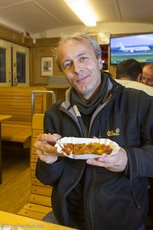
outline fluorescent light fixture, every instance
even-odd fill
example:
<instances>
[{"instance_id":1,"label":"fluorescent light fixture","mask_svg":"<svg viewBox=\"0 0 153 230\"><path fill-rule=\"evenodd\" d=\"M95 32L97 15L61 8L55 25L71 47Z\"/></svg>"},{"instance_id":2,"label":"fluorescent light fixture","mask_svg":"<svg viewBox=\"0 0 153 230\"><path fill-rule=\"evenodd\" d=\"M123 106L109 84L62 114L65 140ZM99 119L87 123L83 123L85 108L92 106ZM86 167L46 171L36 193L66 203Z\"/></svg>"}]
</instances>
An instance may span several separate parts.
<instances>
[{"instance_id":1,"label":"fluorescent light fixture","mask_svg":"<svg viewBox=\"0 0 153 230\"><path fill-rule=\"evenodd\" d=\"M96 26L96 18L93 12L93 11L89 5L87 1L88 0L64 0L66 3L71 9L80 19L86 26Z\"/></svg>"}]
</instances>

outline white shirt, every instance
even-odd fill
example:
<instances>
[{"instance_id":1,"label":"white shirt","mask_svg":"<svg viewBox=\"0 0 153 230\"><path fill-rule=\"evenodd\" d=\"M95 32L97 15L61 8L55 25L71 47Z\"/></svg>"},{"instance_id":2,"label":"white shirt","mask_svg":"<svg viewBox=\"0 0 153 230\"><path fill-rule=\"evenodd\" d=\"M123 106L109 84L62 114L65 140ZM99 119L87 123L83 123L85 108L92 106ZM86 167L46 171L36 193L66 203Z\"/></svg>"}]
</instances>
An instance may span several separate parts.
<instances>
[{"instance_id":1,"label":"white shirt","mask_svg":"<svg viewBox=\"0 0 153 230\"><path fill-rule=\"evenodd\" d=\"M153 87L146 85L143 84L139 82L135 81L128 80L114 79L116 81L120 84L126 87L127 88L132 88L144 91L146 93L151 96L153 96Z\"/></svg>"}]
</instances>

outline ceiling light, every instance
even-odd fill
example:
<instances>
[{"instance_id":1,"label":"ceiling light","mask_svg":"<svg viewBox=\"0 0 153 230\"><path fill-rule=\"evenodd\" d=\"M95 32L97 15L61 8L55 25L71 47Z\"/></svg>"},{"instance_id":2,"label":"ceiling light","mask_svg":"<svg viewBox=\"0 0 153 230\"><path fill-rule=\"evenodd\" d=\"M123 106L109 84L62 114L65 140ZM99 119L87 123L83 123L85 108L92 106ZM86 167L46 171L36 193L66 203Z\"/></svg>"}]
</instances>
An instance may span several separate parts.
<instances>
[{"instance_id":1,"label":"ceiling light","mask_svg":"<svg viewBox=\"0 0 153 230\"><path fill-rule=\"evenodd\" d=\"M66 3L71 9L80 19L86 26L96 26L96 18L91 7L89 5L87 1L88 0L64 0Z\"/></svg>"}]
</instances>

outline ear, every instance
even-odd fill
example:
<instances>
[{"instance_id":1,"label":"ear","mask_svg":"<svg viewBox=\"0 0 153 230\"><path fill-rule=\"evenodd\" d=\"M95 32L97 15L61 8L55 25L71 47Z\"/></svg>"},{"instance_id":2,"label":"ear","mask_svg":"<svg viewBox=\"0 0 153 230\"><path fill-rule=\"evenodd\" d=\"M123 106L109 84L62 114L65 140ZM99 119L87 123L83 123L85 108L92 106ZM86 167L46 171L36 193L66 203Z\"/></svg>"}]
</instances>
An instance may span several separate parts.
<instances>
[{"instance_id":1,"label":"ear","mask_svg":"<svg viewBox=\"0 0 153 230\"><path fill-rule=\"evenodd\" d=\"M101 57L102 56L98 57L98 61L99 69L102 70L103 65Z\"/></svg>"},{"instance_id":2,"label":"ear","mask_svg":"<svg viewBox=\"0 0 153 230\"><path fill-rule=\"evenodd\" d=\"M140 73L137 77L137 81L140 82L141 82L142 77L142 73Z\"/></svg>"}]
</instances>

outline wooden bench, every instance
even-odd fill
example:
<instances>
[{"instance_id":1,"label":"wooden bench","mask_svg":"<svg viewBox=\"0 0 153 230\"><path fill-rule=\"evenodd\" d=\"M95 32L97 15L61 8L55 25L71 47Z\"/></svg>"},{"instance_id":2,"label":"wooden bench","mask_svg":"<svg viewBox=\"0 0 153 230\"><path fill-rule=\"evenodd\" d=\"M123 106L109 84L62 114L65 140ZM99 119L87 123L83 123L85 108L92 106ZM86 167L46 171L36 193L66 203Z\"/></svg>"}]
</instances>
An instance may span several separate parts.
<instances>
[{"instance_id":1,"label":"wooden bench","mask_svg":"<svg viewBox=\"0 0 153 230\"><path fill-rule=\"evenodd\" d=\"M50 211L51 211L51 194L52 190L50 186L46 186L44 185L36 178L35 173L37 158L38 158L35 152L33 145L36 139L36 136L42 133L43 131L43 122L44 114L35 114L33 115L32 128L32 139L31 143L30 160L31 180L31 194L29 200L30 201L26 204L24 206L18 213L20 215L26 216L29 217L33 217L31 218L42 220L43 217Z\"/></svg>"},{"instance_id":2,"label":"wooden bench","mask_svg":"<svg viewBox=\"0 0 153 230\"><path fill-rule=\"evenodd\" d=\"M0 88L0 114L11 115L12 115L12 118L6 121L2 124L2 140L5 141L18 142L23 143L24 148L29 147L32 133L32 107L31 102L32 96L32 92L36 90L40 90L45 92L45 88L43 87L30 87L24 88L6 87L2 87L4 88ZM46 109L46 94L44 94L40 92L35 97L35 113L43 113Z\"/></svg>"}]
</instances>

